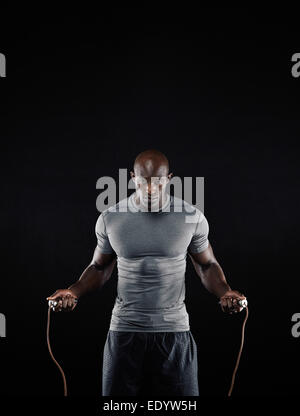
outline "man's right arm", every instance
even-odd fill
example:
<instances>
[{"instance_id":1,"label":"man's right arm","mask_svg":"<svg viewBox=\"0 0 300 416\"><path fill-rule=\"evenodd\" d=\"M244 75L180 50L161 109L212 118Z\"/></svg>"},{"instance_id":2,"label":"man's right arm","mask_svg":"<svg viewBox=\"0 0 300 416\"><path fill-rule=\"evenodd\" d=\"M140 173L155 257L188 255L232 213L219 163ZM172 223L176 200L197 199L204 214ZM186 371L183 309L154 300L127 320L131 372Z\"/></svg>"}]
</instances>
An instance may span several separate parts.
<instances>
[{"instance_id":1,"label":"man's right arm","mask_svg":"<svg viewBox=\"0 0 300 416\"><path fill-rule=\"evenodd\" d=\"M78 281L71 285L68 289L72 291L77 298L81 297L83 295L88 292L98 289L100 289L111 276L114 267L116 262L116 253L108 254L103 254L97 246L94 252L93 258L91 263L83 272Z\"/></svg>"},{"instance_id":2,"label":"man's right arm","mask_svg":"<svg viewBox=\"0 0 300 416\"><path fill-rule=\"evenodd\" d=\"M116 262L116 253L103 254L97 245L94 252L93 258L90 264L83 272L78 280L67 289L59 289L54 294L47 298L47 300L54 300L58 302L54 310L59 311L63 310L70 311L75 308L77 300L86 293L102 288L106 281L110 278Z\"/></svg>"}]
</instances>

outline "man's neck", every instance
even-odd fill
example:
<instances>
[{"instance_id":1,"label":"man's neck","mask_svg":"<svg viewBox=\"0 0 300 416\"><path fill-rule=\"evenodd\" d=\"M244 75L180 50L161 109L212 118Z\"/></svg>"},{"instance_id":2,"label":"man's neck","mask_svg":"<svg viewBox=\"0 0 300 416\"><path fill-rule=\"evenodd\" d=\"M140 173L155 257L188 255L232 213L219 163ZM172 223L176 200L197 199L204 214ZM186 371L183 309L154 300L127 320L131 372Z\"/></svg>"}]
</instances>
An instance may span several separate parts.
<instances>
[{"instance_id":1,"label":"man's neck","mask_svg":"<svg viewBox=\"0 0 300 416\"><path fill-rule=\"evenodd\" d=\"M160 200L159 201L159 210L160 210L169 202L169 198L170 198L169 194L165 192L166 193L163 193ZM141 206L143 206L145 208L147 207L141 203L139 196L135 192L134 200L136 205L140 207ZM151 212L151 204L148 208L149 212Z\"/></svg>"}]
</instances>

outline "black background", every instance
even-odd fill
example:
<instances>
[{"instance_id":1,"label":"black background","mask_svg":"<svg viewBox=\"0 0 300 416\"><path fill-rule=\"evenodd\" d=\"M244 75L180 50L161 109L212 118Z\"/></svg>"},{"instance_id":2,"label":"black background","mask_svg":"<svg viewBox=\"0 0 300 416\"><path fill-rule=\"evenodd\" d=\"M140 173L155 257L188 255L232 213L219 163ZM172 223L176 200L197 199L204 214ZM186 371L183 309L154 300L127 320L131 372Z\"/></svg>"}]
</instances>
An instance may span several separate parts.
<instances>
[{"instance_id":1,"label":"black background","mask_svg":"<svg viewBox=\"0 0 300 416\"><path fill-rule=\"evenodd\" d=\"M118 178L118 168L131 169L135 156L147 148L157 148L167 155L174 176L205 176L205 213L210 225L210 242L232 288L244 292L249 300L249 319L247 323L245 344L234 391L234 396L295 395L298 387L300 340L291 336L291 316L300 310L298 299L299 143L300 78L293 78L291 56L300 50L299 26L293 23L293 10L284 13L280 10L272 14L249 8L202 8L197 10L188 7L164 11L144 7L103 9L84 15L80 12L52 18L45 11L37 18L17 17L2 18L0 50L7 57L7 78L0 78L2 171L1 238L2 263L0 310L7 318L7 338L0 339L2 395L62 395L62 385L59 373L49 358L46 342L47 297L57 289L67 287L76 280L90 261L96 242L94 227L99 213L96 209L96 180L103 175ZM116 292L117 275L116 270L101 292L83 298L73 314L52 314L51 340L54 353L66 372L70 394L74 396L101 395L102 354ZM198 347L200 395L226 396L239 346L243 314L228 316L222 313L215 298L206 291L188 261L186 279L186 301L192 331Z\"/></svg>"}]
</instances>

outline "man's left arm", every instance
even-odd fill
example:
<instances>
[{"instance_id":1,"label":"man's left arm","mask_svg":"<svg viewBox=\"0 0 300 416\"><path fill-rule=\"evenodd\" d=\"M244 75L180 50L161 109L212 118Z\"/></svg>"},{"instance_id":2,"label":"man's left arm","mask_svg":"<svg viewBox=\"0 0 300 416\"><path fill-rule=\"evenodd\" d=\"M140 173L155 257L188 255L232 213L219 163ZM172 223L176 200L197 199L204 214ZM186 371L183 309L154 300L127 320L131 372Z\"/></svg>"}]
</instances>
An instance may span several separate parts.
<instances>
[{"instance_id":1,"label":"man's left arm","mask_svg":"<svg viewBox=\"0 0 300 416\"><path fill-rule=\"evenodd\" d=\"M239 300L245 299L245 296L236 290L232 290L227 282L223 271L220 265L214 255L210 242L205 250L198 253L194 253L189 250L187 250L197 274L201 279L202 283L207 290L212 293L220 299L220 304L223 312L235 313L243 310L243 308L238 304Z\"/></svg>"}]
</instances>

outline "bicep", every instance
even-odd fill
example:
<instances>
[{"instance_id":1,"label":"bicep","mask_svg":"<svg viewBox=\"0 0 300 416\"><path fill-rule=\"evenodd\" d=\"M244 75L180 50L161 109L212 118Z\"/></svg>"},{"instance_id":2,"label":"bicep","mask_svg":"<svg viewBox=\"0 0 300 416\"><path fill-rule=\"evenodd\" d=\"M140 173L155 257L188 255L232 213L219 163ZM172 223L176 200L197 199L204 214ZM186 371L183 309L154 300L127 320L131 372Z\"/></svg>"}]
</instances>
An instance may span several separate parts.
<instances>
[{"instance_id":1,"label":"bicep","mask_svg":"<svg viewBox=\"0 0 300 416\"><path fill-rule=\"evenodd\" d=\"M99 247L97 245L94 252L91 264L96 264L97 266L101 266L103 267L111 265L112 266L115 264L116 260L117 257L115 252L111 253L103 253Z\"/></svg>"},{"instance_id":2,"label":"bicep","mask_svg":"<svg viewBox=\"0 0 300 416\"><path fill-rule=\"evenodd\" d=\"M188 253L194 265L195 265L195 263L201 266L204 266L216 261L216 259L214 255L213 250L210 243L209 243L207 248L199 253L195 253L188 251Z\"/></svg>"}]
</instances>

